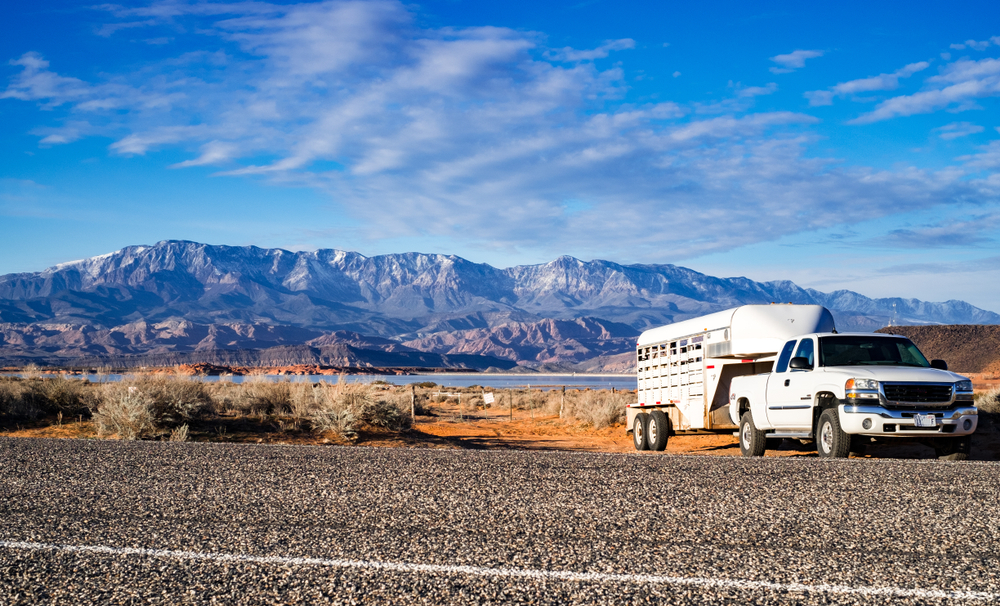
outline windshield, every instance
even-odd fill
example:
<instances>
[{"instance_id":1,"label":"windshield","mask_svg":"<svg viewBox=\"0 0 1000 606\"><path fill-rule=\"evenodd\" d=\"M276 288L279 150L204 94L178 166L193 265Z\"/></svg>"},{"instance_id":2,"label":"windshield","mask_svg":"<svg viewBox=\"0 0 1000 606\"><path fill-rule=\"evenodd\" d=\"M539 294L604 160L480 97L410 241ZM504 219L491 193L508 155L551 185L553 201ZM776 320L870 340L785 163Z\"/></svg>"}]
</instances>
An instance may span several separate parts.
<instances>
[{"instance_id":1,"label":"windshield","mask_svg":"<svg viewBox=\"0 0 1000 606\"><path fill-rule=\"evenodd\" d=\"M825 366L842 366L875 365L930 367L929 362L910 340L898 337L841 336L820 337L820 365Z\"/></svg>"}]
</instances>

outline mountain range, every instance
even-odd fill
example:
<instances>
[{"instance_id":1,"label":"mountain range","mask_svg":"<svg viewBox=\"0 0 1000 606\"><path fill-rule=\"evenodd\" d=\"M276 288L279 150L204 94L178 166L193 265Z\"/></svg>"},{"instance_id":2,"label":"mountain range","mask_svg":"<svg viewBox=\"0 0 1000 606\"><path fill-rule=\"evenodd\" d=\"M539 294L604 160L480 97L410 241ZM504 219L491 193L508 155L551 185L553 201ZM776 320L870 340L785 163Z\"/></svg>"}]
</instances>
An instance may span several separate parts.
<instances>
[{"instance_id":1,"label":"mountain range","mask_svg":"<svg viewBox=\"0 0 1000 606\"><path fill-rule=\"evenodd\" d=\"M874 330L890 324L1000 324L1000 315L957 300L935 303L899 298L872 299L846 289L829 293L799 287L790 281L757 282L744 278L717 278L675 265L624 265L606 261L584 261L564 256L545 264L497 268L453 256L413 253L373 256L337 250L307 252L212 245L183 241L163 241L151 246L131 246L109 254L55 266L43 271L0 276L0 361L56 363L172 359L234 355L219 353L240 351L243 360L278 356L347 361L352 365L378 365L397 360L396 366L430 365L476 368L521 366L573 370L628 369L635 340L641 330L749 303L807 303L828 306L841 330Z\"/></svg>"}]
</instances>

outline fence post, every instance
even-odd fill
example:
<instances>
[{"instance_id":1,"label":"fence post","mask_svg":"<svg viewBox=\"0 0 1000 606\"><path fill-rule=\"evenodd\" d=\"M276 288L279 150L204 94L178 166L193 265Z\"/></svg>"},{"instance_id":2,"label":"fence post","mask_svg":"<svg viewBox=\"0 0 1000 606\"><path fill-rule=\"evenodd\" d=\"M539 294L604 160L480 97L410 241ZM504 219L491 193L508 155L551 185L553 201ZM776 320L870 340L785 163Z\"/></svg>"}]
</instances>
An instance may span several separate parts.
<instances>
[{"instance_id":1,"label":"fence post","mask_svg":"<svg viewBox=\"0 0 1000 606\"><path fill-rule=\"evenodd\" d=\"M508 388L507 394L508 392L509 414L509 418L512 423L513 420L513 411L512 390Z\"/></svg>"},{"instance_id":2,"label":"fence post","mask_svg":"<svg viewBox=\"0 0 1000 606\"><path fill-rule=\"evenodd\" d=\"M411 389L411 420L414 425L416 421L415 414L415 386L412 384L410 385Z\"/></svg>"},{"instance_id":3,"label":"fence post","mask_svg":"<svg viewBox=\"0 0 1000 606\"><path fill-rule=\"evenodd\" d=\"M531 420L534 421L534 401L530 390L530 386L526 386L526 390L528 397L528 401L529 407L531 414Z\"/></svg>"},{"instance_id":4,"label":"fence post","mask_svg":"<svg viewBox=\"0 0 1000 606\"><path fill-rule=\"evenodd\" d=\"M564 414L565 393L566 389L564 385L561 390L561 398L559 416L562 420Z\"/></svg>"}]
</instances>

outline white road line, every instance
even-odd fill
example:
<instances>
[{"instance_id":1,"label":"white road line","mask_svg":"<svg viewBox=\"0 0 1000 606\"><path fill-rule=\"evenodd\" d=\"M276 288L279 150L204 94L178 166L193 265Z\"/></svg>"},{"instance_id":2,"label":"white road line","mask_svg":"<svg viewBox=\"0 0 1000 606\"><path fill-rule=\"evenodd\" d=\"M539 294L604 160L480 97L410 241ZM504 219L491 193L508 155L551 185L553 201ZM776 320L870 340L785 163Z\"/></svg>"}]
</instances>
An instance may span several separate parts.
<instances>
[{"instance_id":1,"label":"white road line","mask_svg":"<svg viewBox=\"0 0 1000 606\"><path fill-rule=\"evenodd\" d=\"M895 587L857 587L845 585L788 583L733 579L635 574L624 574L484 567L318 558L274 556L260 556L224 553L205 553L189 551L85 545L68 545L11 541L0 541L0 548L16 550L49 551L133 556L226 562L380 570L392 572L455 574L490 577L586 582L603 582L654 585L673 585L723 589L760 590L779 592L817 593L882 597L956 600L996 602L1000 601L1000 593Z\"/></svg>"}]
</instances>

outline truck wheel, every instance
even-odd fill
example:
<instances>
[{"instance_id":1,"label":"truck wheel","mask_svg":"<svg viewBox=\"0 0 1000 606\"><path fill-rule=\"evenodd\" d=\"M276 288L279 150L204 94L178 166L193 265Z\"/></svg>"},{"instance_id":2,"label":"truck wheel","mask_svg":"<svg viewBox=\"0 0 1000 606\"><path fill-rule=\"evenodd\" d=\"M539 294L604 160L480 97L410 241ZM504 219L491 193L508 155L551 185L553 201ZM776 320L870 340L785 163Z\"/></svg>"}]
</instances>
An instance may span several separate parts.
<instances>
[{"instance_id":1,"label":"truck wheel","mask_svg":"<svg viewBox=\"0 0 1000 606\"><path fill-rule=\"evenodd\" d=\"M742 415L740 426L740 448L743 456L761 456L765 453L766 447L766 435L764 431L757 429L754 424L751 412L747 411Z\"/></svg>"},{"instance_id":2,"label":"truck wheel","mask_svg":"<svg viewBox=\"0 0 1000 606\"><path fill-rule=\"evenodd\" d=\"M669 422L666 415L661 410L655 410L649 414L649 418L647 422L647 432L646 432L649 449L655 451L664 451L667 445L669 428Z\"/></svg>"},{"instance_id":3,"label":"truck wheel","mask_svg":"<svg viewBox=\"0 0 1000 606\"><path fill-rule=\"evenodd\" d=\"M821 414L816 432L816 443L819 456L823 458L847 458L850 451L851 437L842 430L839 420L837 408L828 408Z\"/></svg>"},{"instance_id":4,"label":"truck wheel","mask_svg":"<svg viewBox=\"0 0 1000 606\"><path fill-rule=\"evenodd\" d=\"M934 446L938 459L943 460L961 461L967 459L971 451L971 436L963 436L959 437L944 438L936 440Z\"/></svg>"},{"instance_id":5,"label":"truck wheel","mask_svg":"<svg viewBox=\"0 0 1000 606\"><path fill-rule=\"evenodd\" d=\"M638 413L635 417L633 424L633 439L636 450L641 451L648 450L649 446L647 434L648 415L645 413Z\"/></svg>"}]
</instances>

